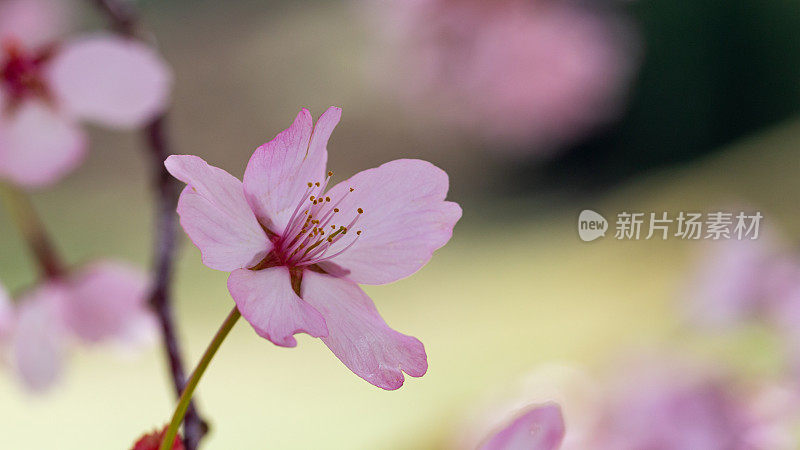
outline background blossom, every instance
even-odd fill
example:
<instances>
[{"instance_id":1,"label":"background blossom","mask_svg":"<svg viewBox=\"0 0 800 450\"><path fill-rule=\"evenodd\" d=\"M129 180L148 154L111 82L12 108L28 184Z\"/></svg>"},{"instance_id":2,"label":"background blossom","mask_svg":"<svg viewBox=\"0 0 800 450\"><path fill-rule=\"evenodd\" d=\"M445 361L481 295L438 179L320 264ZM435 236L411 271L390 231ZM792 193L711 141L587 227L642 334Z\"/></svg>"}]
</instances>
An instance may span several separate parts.
<instances>
[{"instance_id":1,"label":"background blossom","mask_svg":"<svg viewBox=\"0 0 800 450\"><path fill-rule=\"evenodd\" d=\"M73 343L92 344L103 342L123 342L154 330L151 314L146 304L148 281L140 271L122 263L110 261L102 261L85 266L64 278L47 280L22 295L15 301L16 317L12 333L9 337L13 351L12 364L27 387L39 391L52 387L62 375L67 350Z\"/></svg>"},{"instance_id":2,"label":"background blossom","mask_svg":"<svg viewBox=\"0 0 800 450\"><path fill-rule=\"evenodd\" d=\"M4 0L0 5L0 76L0 177L26 187L39 187L54 183L78 166L84 157L87 139L78 122L86 121L121 129L139 128L165 108L169 97L172 75L165 62L150 47L138 42L101 33L56 41L55 33L65 20L60 13L63 5L44 0Z\"/></svg>"},{"instance_id":3,"label":"background blossom","mask_svg":"<svg viewBox=\"0 0 800 450\"><path fill-rule=\"evenodd\" d=\"M436 120L469 130L492 142L492 151L532 152L539 155L548 154L615 118L620 110L636 61L635 35L630 25L620 17L577 3L544 0L534 1L508 0L485 2L470 0L423 0L401 1L384 0L377 3L375 15L390 43L389 58L393 59L381 76L386 82L381 91L399 92L413 111Z\"/></svg>"}]
</instances>

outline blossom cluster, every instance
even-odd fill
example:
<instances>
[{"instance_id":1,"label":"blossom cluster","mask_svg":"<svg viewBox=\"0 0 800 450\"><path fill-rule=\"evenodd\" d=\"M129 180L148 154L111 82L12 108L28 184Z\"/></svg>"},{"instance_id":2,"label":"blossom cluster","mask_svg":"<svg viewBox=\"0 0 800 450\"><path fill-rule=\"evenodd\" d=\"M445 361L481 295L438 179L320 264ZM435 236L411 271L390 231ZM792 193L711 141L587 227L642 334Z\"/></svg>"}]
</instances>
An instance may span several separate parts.
<instances>
[{"instance_id":1,"label":"blossom cluster","mask_svg":"<svg viewBox=\"0 0 800 450\"><path fill-rule=\"evenodd\" d=\"M64 37L70 26L71 4L62 0L1 0L0 5L0 181L13 187L30 189L50 186L78 167L85 156L88 140L79 123L89 122L119 129L133 129L143 126L165 109L169 99L172 76L167 65L152 47L132 39L101 32ZM67 351L75 344L120 343L126 346L147 342L154 331L153 318L147 304L149 281L140 270L126 263L109 260L96 260L75 268L48 268L42 278L13 298L0 286L0 346L4 358L27 387L39 391L51 388L61 375ZM35 248L41 244L34 235L29 243ZM22 229L23 235L32 236L31 230Z\"/></svg>"},{"instance_id":2,"label":"blossom cluster","mask_svg":"<svg viewBox=\"0 0 800 450\"><path fill-rule=\"evenodd\" d=\"M800 255L780 244L781 240L773 229L765 238L757 241L746 240L740 241L734 240L718 242L708 248L685 288L686 306L692 321L713 330L728 330L751 323L761 323L778 333L784 345L786 353L791 359L793 370L800 370L800 332Z\"/></svg>"},{"instance_id":3,"label":"blossom cluster","mask_svg":"<svg viewBox=\"0 0 800 450\"><path fill-rule=\"evenodd\" d=\"M747 381L719 366L658 350L649 355L625 358L600 376L574 366L554 364L543 365L528 374L524 381L503 399L495 399L483 406L455 432L452 449L480 448L484 450L629 450L654 449L676 450L691 449L716 450L790 450L795 448L794 431L800 423L800 391L790 379Z\"/></svg>"},{"instance_id":4,"label":"blossom cluster","mask_svg":"<svg viewBox=\"0 0 800 450\"><path fill-rule=\"evenodd\" d=\"M79 125L83 121L119 129L134 129L143 125L167 106L173 76L166 64L152 48L140 42L106 33L98 32L66 38L62 36L67 25L62 18L68 14L60 0L5 0L0 3L0 179L28 188L36 188L53 184L78 167L86 155L87 137Z\"/></svg>"},{"instance_id":5,"label":"blossom cluster","mask_svg":"<svg viewBox=\"0 0 800 450\"><path fill-rule=\"evenodd\" d=\"M32 390L41 391L51 388L62 375L65 358L70 347L76 344L90 345L104 343L112 343L129 347L148 343L155 329L152 314L147 306L148 279L142 272L129 264L115 261L98 261L63 274L50 277L13 299L0 287L0 351L24 384Z\"/></svg>"}]
</instances>

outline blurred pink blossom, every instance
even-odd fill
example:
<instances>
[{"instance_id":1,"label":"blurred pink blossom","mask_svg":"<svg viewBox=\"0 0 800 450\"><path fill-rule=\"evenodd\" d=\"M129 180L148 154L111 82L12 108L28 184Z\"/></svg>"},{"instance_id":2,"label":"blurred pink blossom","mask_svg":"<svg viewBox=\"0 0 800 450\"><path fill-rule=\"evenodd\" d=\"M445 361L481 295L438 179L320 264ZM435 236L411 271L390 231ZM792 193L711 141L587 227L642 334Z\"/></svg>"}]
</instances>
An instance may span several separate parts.
<instances>
[{"instance_id":1,"label":"blurred pink blossom","mask_svg":"<svg viewBox=\"0 0 800 450\"><path fill-rule=\"evenodd\" d=\"M561 442L564 438L564 418L561 414L561 409L556 403L546 403L548 404L533 406L520 413L504 428L489 438L487 442L481 446L481 450L556 450L561 446Z\"/></svg>"},{"instance_id":2,"label":"blurred pink blossom","mask_svg":"<svg viewBox=\"0 0 800 450\"><path fill-rule=\"evenodd\" d=\"M387 81L385 89L399 91L406 103L423 116L433 116L490 140L494 150L547 154L612 120L618 115L637 63L638 41L632 25L621 17L570 2L547 0L501 0L488 2L475 0L383 0L375 2L381 31L389 38L389 49L381 48L381 58L390 58L389 67L381 76Z\"/></svg>"},{"instance_id":3,"label":"blurred pink blossom","mask_svg":"<svg viewBox=\"0 0 800 450\"><path fill-rule=\"evenodd\" d=\"M609 450L682 450L691 449L714 450L795 450L798 441L794 431L800 423L800 388L791 378L741 380L733 373L706 363L651 350L648 355L615 363L606 373L590 375L569 366L545 365L529 373L521 387L514 388L511 396L499 402L496 395L479 409L479 413L456 428L452 449L488 448L535 448L536 437L552 436L543 448ZM558 407L558 414L534 414L536 405ZM516 436L528 446L509 446ZM559 431L557 417L563 422Z\"/></svg>"},{"instance_id":4,"label":"blurred pink blossom","mask_svg":"<svg viewBox=\"0 0 800 450\"><path fill-rule=\"evenodd\" d=\"M500 430L510 429L520 430L520 427L514 427L515 422L510 418L518 418L523 422L527 421L522 416L531 409L533 405L558 405L560 415L565 425L566 432L559 441L559 450L584 450L591 447L590 432L594 431L602 384L584 370L575 366L550 363L538 367L529 373L518 383L505 383L495 388L495 392L487 392L484 401L478 401L465 418L454 430L452 439L447 448L462 450L479 448ZM551 426L557 424L553 422L549 422ZM552 426L551 431L558 430Z\"/></svg>"},{"instance_id":5,"label":"blurred pink blossom","mask_svg":"<svg viewBox=\"0 0 800 450\"><path fill-rule=\"evenodd\" d=\"M789 362L796 370L800 372L800 257L795 252L780 246L774 238L776 233L772 232L757 240L728 240L716 242L708 248L689 282L686 295L688 309L692 320L696 323L712 329L727 328L757 323L770 327L778 333L784 343Z\"/></svg>"},{"instance_id":6,"label":"blurred pink blossom","mask_svg":"<svg viewBox=\"0 0 800 450\"><path fill-rule=\"evenodd\" d=\"M560 408L555 402L531 407L520 413L505 427L489 438L487 442L481 446L481 450L558 450L565 435L564 421Z\"/></svg>"},{"instance_id":7,"label":"blurred pink blossom","mask_svg":"<svg viewBox=\"0 0 800 450\"><path fill-rule=\"evenodd\" d=\"M462 209L455 203L444 201L449 185L447 173L427 162L407 159L389 162L377 168L365 170L327 190L332 172L326 173L328 139L341 117L340 108L329 108L314 126L310 112L303 108L290 127L253 152L242 181L192 155L170 156L164 163L171 174L188 185L180 195L178 210L182 227L201 252L203 263L213 269L231 272L227 286L241 314L261 336L280 346L293 347L297 344L293 334L304 332L321 339L354 374L383 389L398 389L404 382L403 372L419 378L427 371L427 356L421 341L389 328L359 284L386 284L413 274L428 262L434 251L448 242Z\"/></svg>"},{"instance_id":8,"label":"blurred pink blossom","mask_svg":"<svg viewBox=\"0 0 800 450\"><path fill-rule=\"evenodd\" d=\"M0 343L2 343L9 335L13 329L14 319L14 311L10 296L4 286L0 283Z\"/></svg>"},{"instance_id":9,"label":"blurred pink blossom","mask_svg":"<svg viewBox=\"0 0 800 450\"><path fill-rule=\"evenodd\" d=\"M148 332L152 332L154 323L146 302L148 283L143 273L132 267L118 262L102 261L84 267L64 278L47 280L21 296L16 302L16 310L6 339L10 341L12 349L11 363L27 387L37 391L45 390L53 385L61 375L67 348L74 341L91 344L109 341L124 341L143 333L142 327L146 327Z\"/></svg>"},{"instance_id":10,"label":"blurred pink blossom","mask_svg":"<svg viewBox=\"0 0 800 450\"><path fill-rule=\"evenodd\" d=\"M54 183L76 167L83 159L87 143L85 135L77 123L84 120L115 128L128 129L141 126L165 108L169 95L172 76L166 64L156 52L144 44L105 33L90 34L62 41L56 41L67 24L64 18L68 15L62 2L53 0L0 0L0 178L27 187L39 187Z\"/></svg>"},{"instance_id":11,"label":"blurred pink blossom","mask_svg":"<svg viewBox=\"0 0 800 450\"><path fill-rule=\"evenodd\" d=\"M772 269L776 253L775 244L765 236L757 240L723 240L709 243L690 280L686 290L687 304L692 319L702 325L714 328L729 327L751 319L763 313L767 305L769 284L767 280Z\"/></svg>"},{"instance_id":12,"label":"blurred pink blossom","mask_svg":"<svg viewBox=\"0 0 800 450\"><path fill-rule=\"evenodd\" d=\"M600 450L675 450L692 449L715 450L787 450L796 448L790 432L796 424L798 406L797 395L767 398L757 389L748 390L723 374L697 366L673 361L651 361L645 364L620 370L618 381L608 389L605 403L599 410L598 428L592 440L592 448Z\"/></svg>"}]
</instances>

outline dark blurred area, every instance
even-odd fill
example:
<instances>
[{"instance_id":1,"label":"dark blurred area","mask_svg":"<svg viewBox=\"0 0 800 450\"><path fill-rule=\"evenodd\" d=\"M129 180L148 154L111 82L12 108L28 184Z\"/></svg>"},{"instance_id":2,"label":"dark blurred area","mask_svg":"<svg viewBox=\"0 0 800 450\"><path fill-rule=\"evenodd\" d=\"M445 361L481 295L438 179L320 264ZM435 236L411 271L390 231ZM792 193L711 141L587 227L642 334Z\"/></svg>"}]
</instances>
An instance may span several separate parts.
<instances>
[{"instance_id":1,"label":"dark blurred area","mask_svg":"<svg viewBox=\"0 0 800 450\"><path fill-rule=\"evenodd\" d=\"M538 161L531 161L518 170L512 182L513 190L531 190L546 186L556 190L571 187L587 189L613 185L651 169L685 163L704 156L739 138L786 119L797 113L800 108L800 16L796 2L784 0L718 2L714 0L680 1L655 0L631 2L625 7L638 23L644 48L640 73L633 86L627 110L617 124L569 149L543 165Z\"/></svg>"}]
</instances>

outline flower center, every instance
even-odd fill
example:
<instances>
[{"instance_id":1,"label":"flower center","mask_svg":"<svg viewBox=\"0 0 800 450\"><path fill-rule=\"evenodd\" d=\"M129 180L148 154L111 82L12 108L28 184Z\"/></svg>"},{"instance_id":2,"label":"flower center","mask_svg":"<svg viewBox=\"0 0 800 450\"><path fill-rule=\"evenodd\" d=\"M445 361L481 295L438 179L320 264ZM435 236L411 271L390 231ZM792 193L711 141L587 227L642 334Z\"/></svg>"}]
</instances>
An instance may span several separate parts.
<instances>
[{"instance_id":1,"label":"flower center","mask_svg":"<svg viewBox=\"0 0 800 450\"><path fill-rule=\"evenodd\" d=\"M32 98L37 98L49 103L53 100L44 75L44 68L54 53L54 46L49 46L37 52L26 52L19 43L14 40L3 41L0 51L0 86L6 98L5 108L12 111L25 100Z\"/></svg>"},{"instance_id":2,"label":"flower center","mask_svg":"<svg viewBox=\"0 0 800 450\"><path fill-rule=\"evenodd\" d=\"M362 234L362 230L352 230L364 212L361 207L347 215L351 218L346 225L338 221L344 214L339 207L344 199L355 189L351 187L340 199L332 200L330 196L324 194L333 172L329 172L323 182L307 182L308 188L298 203L283 232L275 242L276 255L282 264L292 267L310 266L333 258L348 250Z\"/></svg>"}]
</instances>

